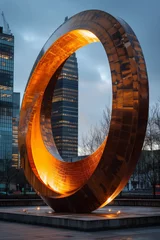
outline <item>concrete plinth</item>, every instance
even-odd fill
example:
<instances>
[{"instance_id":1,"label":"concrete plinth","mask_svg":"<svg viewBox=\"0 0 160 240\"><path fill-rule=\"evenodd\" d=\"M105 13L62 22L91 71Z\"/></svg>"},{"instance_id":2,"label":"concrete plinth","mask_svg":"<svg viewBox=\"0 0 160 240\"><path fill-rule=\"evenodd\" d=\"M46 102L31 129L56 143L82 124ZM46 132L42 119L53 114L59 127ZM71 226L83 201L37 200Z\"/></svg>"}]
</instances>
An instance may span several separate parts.
<instances>
[{"instance_id":1,"label":"concrete plinth","mask_svg":"<svg viewBox=\"0 0 160 240\"><path fill-rule=\"evenodd\" d=\"M78 214L54 213L52 209L48 207L20 207L0 208L0 220L12 221L17 222L23 223L40 225L56 227L62 228L75 229L83 231L93 231L115 229L122 228L137 227L157 225L160 225L160 208L144 207L118 207L112 206L114 207L107 207L97 210L90 214Z\"/></svg>"}]
</instances>

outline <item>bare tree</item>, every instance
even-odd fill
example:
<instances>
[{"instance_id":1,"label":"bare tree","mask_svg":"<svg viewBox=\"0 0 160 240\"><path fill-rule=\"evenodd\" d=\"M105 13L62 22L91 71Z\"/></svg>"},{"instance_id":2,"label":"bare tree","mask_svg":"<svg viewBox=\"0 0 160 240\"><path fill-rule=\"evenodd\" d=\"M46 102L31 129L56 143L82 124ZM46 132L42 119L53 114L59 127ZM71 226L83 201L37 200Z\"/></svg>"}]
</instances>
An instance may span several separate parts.
<instances>
[{"instance_id":1,"label":"bare tree","mask_svg":"<svg viewBox=\"0 0 160 240\"><path fill-rule=\"evenodd\" d=\"M9 190L10 184L15 178L18 173L19 169L17 169L14 167L12 167L11 162L11 160L5 159L4 162L4 168L0 173L0 182L5 184L5 189L6 195L8 194Z\"/></svg>"},{"instance_id":2,"label":"bare tree","mask_svg":"<svg viewBox=\"0 0 160 240\"><path fill-rule=\"evenodd\" d=\"M159 125L160 119L160 102L155 103L152 107L151 105L148 121L145 139L140 159L133 174L131 178L131 179L135 178L138 183L138 186L142 181L147 186L152 186L153 194L155 197L155 188L156 184L160 183L160 131Z\"/></svg>"},{"instance_id":3,"label":"bare tree","mask_svg":"<svg viewBox=\"0 0 160 240\"><path fill-rule=\"evenodd\" d=\"M107 135L109 130L111 114L110 109L106 106L104 110L103 111L103 116L98 125L97 123L96 126L92 126L86 135L82 136L81 154L83 155L87 155L93 153L100 145L104 140Z\"/></svg>"}]
</instances>

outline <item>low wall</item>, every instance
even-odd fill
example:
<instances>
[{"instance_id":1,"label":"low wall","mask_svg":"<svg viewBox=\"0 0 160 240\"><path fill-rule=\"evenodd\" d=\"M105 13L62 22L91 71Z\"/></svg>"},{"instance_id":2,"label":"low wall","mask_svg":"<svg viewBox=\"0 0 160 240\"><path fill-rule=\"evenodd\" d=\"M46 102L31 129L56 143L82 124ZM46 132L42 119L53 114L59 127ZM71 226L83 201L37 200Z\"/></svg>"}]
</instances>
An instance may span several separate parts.
<instances>
[{"instance_id":1,"label":"low wall","mask_svg":"<svg viewBox=\"0 0 160 240\"><path fill-rule=\"evenodd\" d=\"M113 206L136 206L153 207L160 207L160 199L115 199L108 205ZM42 199L0 199L0 207L9 206L44 206L46 205Z\"/></svg>"},{"instance_id":2,"label":"low wall","mask_svg":"<svg viewBox=\"0 0 160 240\"><path fill-rule=\"evenodd\" d=\"M42 199L0 199L0 207L11 206L44 206L46 205Z\"/></svg>"}]
</instances>

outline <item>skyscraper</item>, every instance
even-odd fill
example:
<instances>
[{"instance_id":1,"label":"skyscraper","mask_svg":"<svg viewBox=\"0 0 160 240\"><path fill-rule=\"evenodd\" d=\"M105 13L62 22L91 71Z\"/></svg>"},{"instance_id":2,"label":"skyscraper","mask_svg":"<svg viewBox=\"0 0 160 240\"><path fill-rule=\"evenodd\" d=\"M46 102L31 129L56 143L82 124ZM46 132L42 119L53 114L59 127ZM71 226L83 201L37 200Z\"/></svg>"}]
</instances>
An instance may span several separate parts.
<instances>
[{"instance_id":1,"label":"skyscraper","mask_svg":"<svg viewBox=\"0 0 160 240\"><path fill-rule=\"evenodd\" d=\"M78 156L78 68L76 54L74 53L68 58L63 67L59 77L56 85L52 102L52 112L51 116L52 126L52 130L57 148L62 158L67 161L71 161L68 159Z\"/></svg>"},{"instance_id":2,"label":"skyscraper","mask_svg":"<svg viewBox=\"0 0 160 240\"><path fill-rule=\"evenodd\" d=\"M0 27L0 170L4 170L7 162L12 160L12 121L13 111L12 107L13 91L13 85L14 63L14 37L12 34L8 34L3 31L3 27Z\"/></svg>"},{"instance_id":3,"label":"skyscraper","mask_svg":"<svg viewBox=\"0 0 160 240\"><path fill-rule=\"evenodd\" d=\"M0 171L5 171L7 165L12 166L18 167L18 143L16 137L19 131L15 132L15 127L18 123L19 116L18 111L20 98L19 100L19 93L13 93L14 73L14 37L9 30L9 26L5 20L3 12L2 15L4 24L4 28L0 26ZM13 156L13 161L11 160Z\"/></svg>"}]
</instances>

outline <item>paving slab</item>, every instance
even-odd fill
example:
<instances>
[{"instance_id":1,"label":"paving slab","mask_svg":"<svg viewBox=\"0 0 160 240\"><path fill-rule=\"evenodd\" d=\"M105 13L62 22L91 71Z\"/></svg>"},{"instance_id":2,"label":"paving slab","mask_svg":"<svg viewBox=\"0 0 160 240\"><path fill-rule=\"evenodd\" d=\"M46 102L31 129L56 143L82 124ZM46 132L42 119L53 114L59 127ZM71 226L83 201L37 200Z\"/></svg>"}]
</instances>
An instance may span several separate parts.
<instances>
[{"instance_id":1,"label":"paving slab","mask_svg":"<svg viewBox=\"0 0 160 240\"><path fill-rule=\"evenodd\" d=\"M38 207L6 207L0 208L0 220L10 221L22 223L33 224L47 226L51 226L61 228L72 229L76 229L82 231L93 231L114 229L123 228L137 227L148 226L153 226L160 225L160 208L150 207L118 207L112 206L114 207L106 207L97 210L92 213L88 214L80 214L60 213L56 213L49 207L42 207L36 206Z\"/></svg>"}]
</instances>

